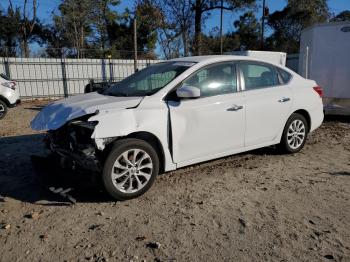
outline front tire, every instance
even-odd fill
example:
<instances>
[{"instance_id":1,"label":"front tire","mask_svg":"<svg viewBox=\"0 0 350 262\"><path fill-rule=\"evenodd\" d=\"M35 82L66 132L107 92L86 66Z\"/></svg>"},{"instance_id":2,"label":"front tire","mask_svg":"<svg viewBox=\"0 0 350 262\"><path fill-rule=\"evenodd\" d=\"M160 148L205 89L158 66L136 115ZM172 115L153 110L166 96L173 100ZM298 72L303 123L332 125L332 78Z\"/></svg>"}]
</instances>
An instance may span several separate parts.
<instances>
[{"instance_id":1,"label":"front tire","mask_svg":"<svg viewBox=\"0 0 350 262\"><path fill-rule=\"evenodd\" d=\"M159 160L156 150L148 143L139 139L128 138L116 142L110 152L105 162L102 175L103 184L107 192L113 197L118 200L126 200L138 197L145 193L152 185L159 172Z\"/></svg>"},{"instance_id":2,"label":"front tire","mask_svg":"<svg viewBox=\"0 0 350 262\"><path fill-rule=\"evenodd\" d=\"M0 120L4 118L6 116L7 112L7 106L5 102L1 100L0 101Z\"/></svg>"},{"instance_id":3,"label":"front tire","mask_svg":"<svg viewBox=\"0 0 350 262\"><path fill-rule=\"evenodd\" d=\"M283 153L285 153L290 154L299 152L304 146L306 141L307 136L309 129L307 122L304 116L301 115L297 113L293 113L288 120L286 124L284 129L279 147Z\"/></svg>"}]
</instances>

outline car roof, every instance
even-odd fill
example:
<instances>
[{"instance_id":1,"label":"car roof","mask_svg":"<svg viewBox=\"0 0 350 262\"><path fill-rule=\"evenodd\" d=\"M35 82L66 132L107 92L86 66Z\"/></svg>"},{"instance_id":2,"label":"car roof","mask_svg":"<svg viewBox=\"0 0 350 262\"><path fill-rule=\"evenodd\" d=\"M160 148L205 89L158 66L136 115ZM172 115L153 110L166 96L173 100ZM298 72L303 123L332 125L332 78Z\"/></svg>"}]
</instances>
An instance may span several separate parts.
<instances>
[{"instance_id":1,"label":"car roof","mask_svg":"<svg viewBox=\"0 0 350 262\"><path fill-rule=\"evenodd\" d=\"M210 55L206 56L197 56L185 57L177 58L169 60L170 61L182 62L191 63L196 63L200 65L206 65L218 62L233 61L253 61L258 62L265 63L276 66L280 68L282 68L290 73L294 74L294 72L285 66L269 61L249 56L239 55Z\"/></svg>"},{"instance_id":2,"label":"car roof","mask_svg":"<svg viewBox=\"0 0 350 262\"><path fill-rule=\"evenodd\" d=\"M190 62L200 63L201 62L214 62L232 60L247 60L258 61L262 61L264 60L257 59L250 57L246 56L228 55L209 55L207 56L196 56L186 57L176 58L169 61L173 61Z\"/></svg>"}]
</instances>

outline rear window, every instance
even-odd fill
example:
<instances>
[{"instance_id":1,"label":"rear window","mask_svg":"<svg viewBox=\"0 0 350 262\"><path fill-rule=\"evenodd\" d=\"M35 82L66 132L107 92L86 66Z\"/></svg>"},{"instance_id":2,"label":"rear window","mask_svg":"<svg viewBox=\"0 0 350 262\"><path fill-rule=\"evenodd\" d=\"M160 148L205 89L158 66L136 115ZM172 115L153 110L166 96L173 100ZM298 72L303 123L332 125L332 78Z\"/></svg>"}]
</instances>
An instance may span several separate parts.
<instances>
[{"instance_id":1,"label":"rear window","mask_svg":"<svg viewBox=\"0 0 350 262\"><path fill-rule=\"evenodd\" d=\"M291 75L291 74L282 69L279 68L278 70L282 80L282 83L285 84L289 82L292 76Z\"/></svg>"},{"instance_id":2,"label":"rear window","mask_svg":"<svg viewBox=\"0 0 350 262\"><path fill-rule=\"evenodd\" d=\"M263 64L257 63L252 63L248 62L246 63L241 63L240 65L241 71L243 74L245 85L245 90L252 90L269 87L275 86L279 85L278 75L276 70L271 66Z\"/></svg>"}]
</instances>

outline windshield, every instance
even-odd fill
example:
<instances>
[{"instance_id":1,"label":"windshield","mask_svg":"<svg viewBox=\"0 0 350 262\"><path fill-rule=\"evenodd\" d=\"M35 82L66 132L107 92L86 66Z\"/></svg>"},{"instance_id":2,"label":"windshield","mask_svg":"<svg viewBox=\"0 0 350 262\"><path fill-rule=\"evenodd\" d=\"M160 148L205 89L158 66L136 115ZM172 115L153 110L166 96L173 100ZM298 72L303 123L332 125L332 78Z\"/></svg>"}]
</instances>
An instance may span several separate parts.
<instances>
[{"instance_id":1,"label":"windshield","mask_svg":"<svg viewBox=\"0 0 350 262\"><path fill-rule=\"evenodd\" d=\"M157 63L137 72L121 81L111 86L103 92L104 95L119 96L148 96L153 94L157 92L183 72L195 63L173 62L164 62L162 63Z\"/></svg>"}]
</instances>

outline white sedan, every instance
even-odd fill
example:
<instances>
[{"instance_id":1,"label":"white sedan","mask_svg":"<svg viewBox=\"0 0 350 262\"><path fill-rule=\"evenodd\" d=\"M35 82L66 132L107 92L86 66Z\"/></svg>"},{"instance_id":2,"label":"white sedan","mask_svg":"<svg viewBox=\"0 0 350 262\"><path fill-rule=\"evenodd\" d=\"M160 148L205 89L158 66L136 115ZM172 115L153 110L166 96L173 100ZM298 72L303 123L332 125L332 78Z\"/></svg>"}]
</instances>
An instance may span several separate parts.
<instances>
[{"instance_id":1,"label":"white sedan","mask_svg":"<svg viewBox=\"0 0 350 262\"><path fill-rule=\"evenodd\" d=\"M164 172L201 162L267 146L276 145L286 153L296 153L303 148L308 134L320 126L323 120L322 90L314 81L305 79L287 68L242 56L201 56L176 59L152 65L132 75L102 92L85 94L58 101L47 106L32 120L32 128L38 130L48 130L48 145L53 152L60 157L63 164L101 173L105 188L115 199L124 200L139 196L149 190L159 172Z\"/></svg>"}]
</instances>

